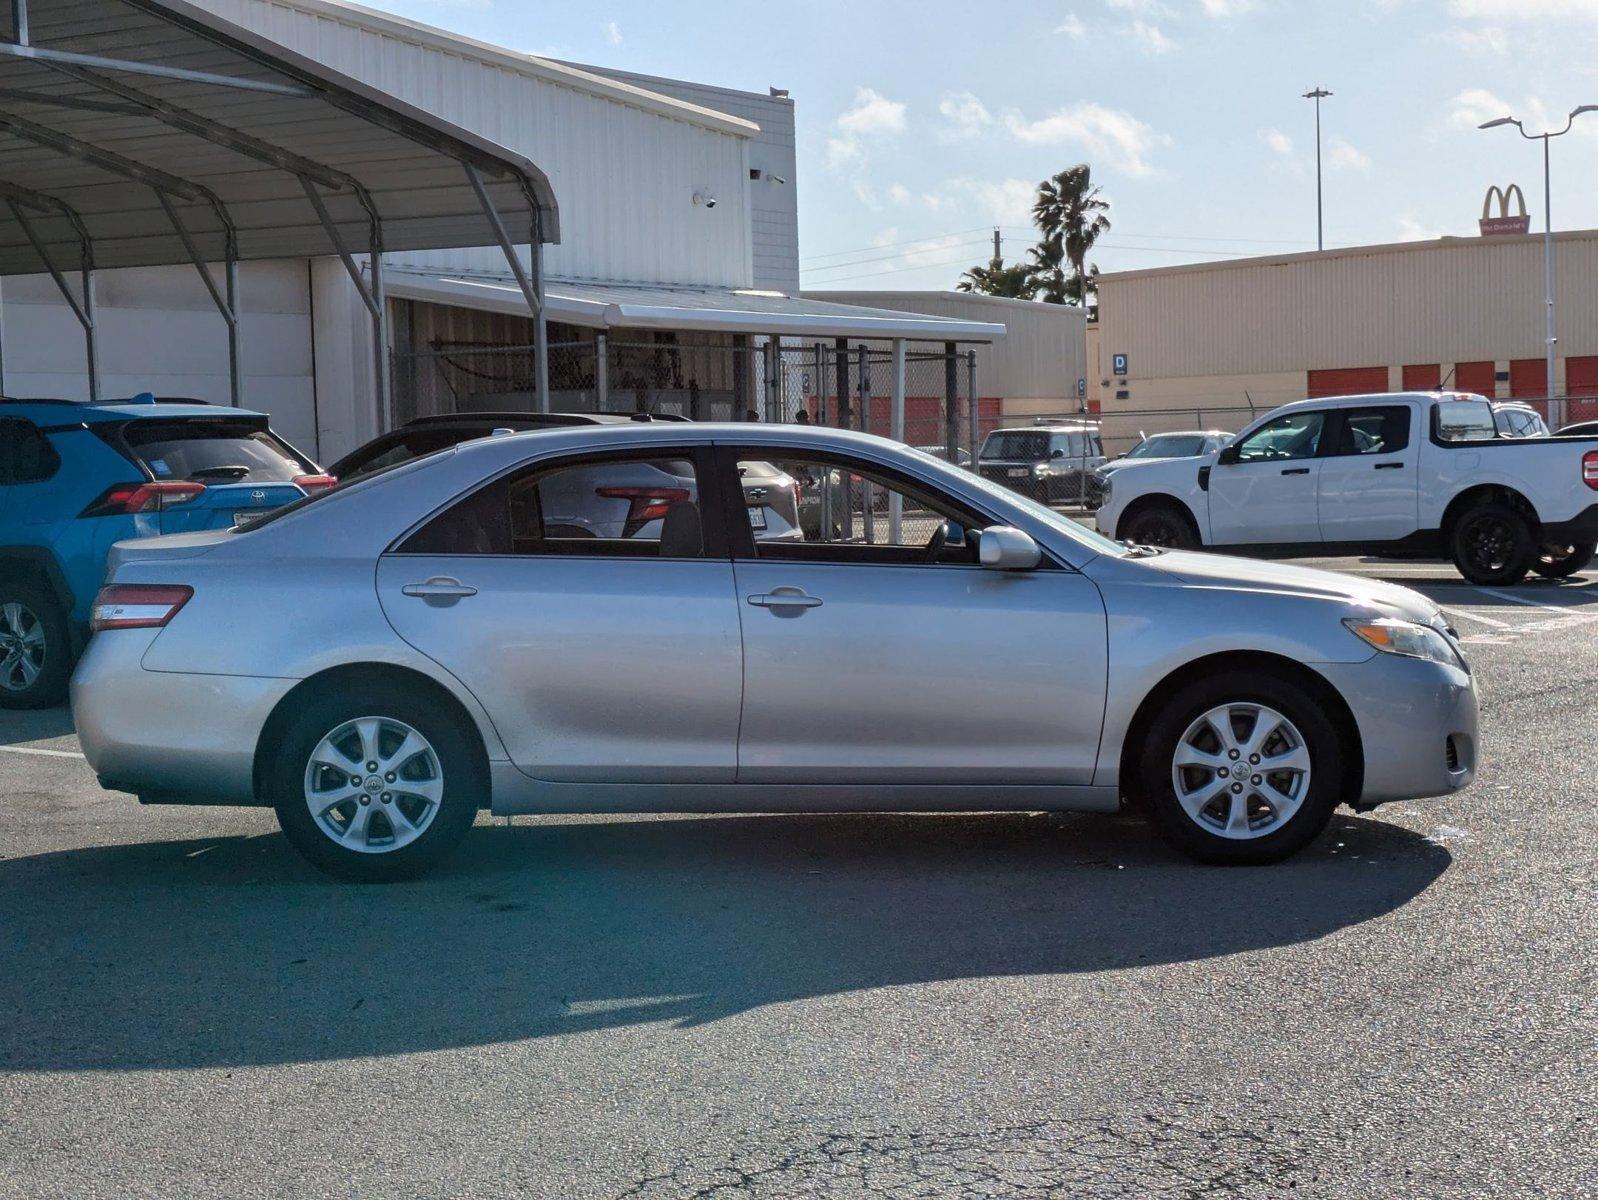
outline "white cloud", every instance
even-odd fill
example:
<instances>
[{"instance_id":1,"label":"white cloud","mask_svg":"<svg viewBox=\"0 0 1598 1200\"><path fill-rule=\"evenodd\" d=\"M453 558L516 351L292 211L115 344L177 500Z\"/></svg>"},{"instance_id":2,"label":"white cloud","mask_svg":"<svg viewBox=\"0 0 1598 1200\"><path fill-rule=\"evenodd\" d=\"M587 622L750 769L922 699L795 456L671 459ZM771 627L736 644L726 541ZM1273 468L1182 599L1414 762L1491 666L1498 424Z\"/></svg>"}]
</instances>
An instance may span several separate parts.
<instances>
[{"instance_id":1,"label":"white cloud","mask_svg":"<svg viewBox=\"0 0 1598 1200\"><path fill-rule=\"evenodd\" d=\"M1491 26L1485 26L1478 29L1458 28L1445 32L1444 38L1466 54L1483 57L1504 55L1508 48L1508 40L1503 29Z\"/></svg>"},{"instance_id":2,"label":"white cloud","mask_svg":"<svg viewBox=\"0 0 1598 1200\"><path fill-rule=\"evenodd\" d=\"M1037 191L1037 183L1017 178L1009 178L998 181L985 181L962 177L949 181L948 188L967 197L982 216L993 223L1003 225L1030 225L1030 215Z\"/></svg>"},{"instance_id":3,"label":"white cloud","mask_svg":"<svg viewBox=\"0 0 1598 1200\"><path fill-rule=\"evenodd\" d=\"M1284 157L1292 157L1294 150L1294 145L1292 139L1279 129L1268 127L1260 130L1259 135L1262 142L1277 155Z\"/></svg>"},{"instance_id":4,"label":"white cloud","mask_svg":"<svg viewBox=\"0 0 1598 1200\"><path fill-rule=\"evenodd\" d=\"M1202 0L1201 8L1205 16L1215 19L1226 19L1242 15L1256 10L1260 7L1259 0Z\"/></svg>"},{"instance_id":5,"label":"white cloud","mask_svg":"<svg viewBox=\"0 0 1598 1200\"><path fill-rule=\"evenodd\" d=\"M1325 159L1326 168L1330 171L1354 171L1367 174L1371 169L1372 163L1368 156L1343 138L1335 136L1328 141Z\"/></svg>"},{"instance_id":6,"label":"white cloud","mask_svg":"<svg viewBox=\"0 0 1598 1200\"><path fill-rule=\"evenodd\" d=\"M903 102L890 100L869 87L858 87L856 92L853 105L837 118L836 126L846 134L859 135L900 133L904 131L906 106Z\"/></svg>"},{"instance_id":7,"label":"white cloud","mask_svg":"<svg viewBox=\"0 0 1598 1200\"><path fill-rule=\"evenodd\" d=\"M1034 121L1029 121L1016 111L1005 114L1005 126L1018 141L1033 145L1077 144L1111 168L1135 177L1149 176L1155 171L1148 157L1156 147L1170 144L1170 139L1129 113L1087 101L1082 101Z\"/></svg>"},{"instance_id":8,"label":"white cloud","mask_svg":"<svg viewBox=\"0 0 1598 1200\"><path fill-rule=\"evenodd\" d=\"M945 192L915 192L901 183L896 182L887 189L888 200L897 207L908 209L917 209L932 213L942 212L953 206L953 198Z\"/></svg>"},{"instance_id":9,"label":"white cloud","mask_svg":"<svg viewBox=\"0 0 1598 1200\"><path fill-rule=\"evenodd\" d=\"M1474 129L1484 122L1509 114L1511 105L1490 91L1478 88L1464 91L1455 96L1447 120L1449 126L1460 129Z\"/></svg>"},{"instance_id":10,"label":"white cloud","mask_svg":"<svg viewBox=\"0 0 1598 1200\"><path fill-rule=\"evenodd\" d=\"M862 163L865 157L857 139L837 137L827 139L824 155L825 165L832 170L839 170Z\"/></svg>"},{"instance_id":11,"label":"white cloud","mask_svg":"<svg viewBox=\"0 0 1598 1200\"><path fill-rule=\"evenodd\" d=\"M601 32L604 39L610 45L620 45L623 41L623 36L618 22L614 20L606 20L601 27Z\"/></svg>"},{"instance_id":12,"label":"white cloud","mask_svg":"<svg viewBox=\"0 0 1598 1200\"><path fill-rule=\"evenodd\" d=\"M1143 20L1138 19L1133 21L1126 31L1127 35L1146 53L1153 55L1163 55L1175 49L1177 44L1171 39L1157 26Z\"/></svg>"},{"instance_id":13,"label":"white cloud","mask_svg":"<svg viewBox=\"0 0 1598 1200\"><path fill-rule=\"evenodd\" d=\"M938 109L948 124L938 133L944 141L959 141L972 139L978 136L992 124L993 119L987 108L977 96L968 91L947 93L939 102Z\"/></svg>"},{"instance_id":14,"label":"white cloud","mask_svg":"<svg viewBox=\"0 0 1598 1200\"><path fill-rule=\"evenodd\" d=\"M1056 27L1054 32L1064 35L1075 40L1080 40L1086 33L1086 27L1082 20L1075 14L1067 14Z\"/></svg>"},{"instance_id":15,"label":"white cloud","mask_svg":"<svg viewBox=\"0 0 1598 1200\"><path fill-rule=\"evenodd\" d=\"M1433 226L1422 222L1411 211L1400 215L1396 223L1398 241L1434 240L1443 236L1442 231Z\"/></svg>"},{"instance_id":16,"label":"white cloud","mask_svg":"<svg viewBox=\"0 0 1598 1200\"><path fill-rule=\"evenodd\" d=\"M1161 0L1104 0L1108 8L1147 17L1170 18L1177 16L1175 10Z\"/></svg>"},{"instance_id":17,"label":"white cloud","mask_svg":"<svg viewBox=\"0 0 1598 1200\"><path fill-rule=\"evenodd\" d=\"M1448 10L1451 15L1460 19L1508 22L1537 23L1564 21L1598 23L1598 6L1590 0L1451 0Z\"/></svg>"}]
</instances>

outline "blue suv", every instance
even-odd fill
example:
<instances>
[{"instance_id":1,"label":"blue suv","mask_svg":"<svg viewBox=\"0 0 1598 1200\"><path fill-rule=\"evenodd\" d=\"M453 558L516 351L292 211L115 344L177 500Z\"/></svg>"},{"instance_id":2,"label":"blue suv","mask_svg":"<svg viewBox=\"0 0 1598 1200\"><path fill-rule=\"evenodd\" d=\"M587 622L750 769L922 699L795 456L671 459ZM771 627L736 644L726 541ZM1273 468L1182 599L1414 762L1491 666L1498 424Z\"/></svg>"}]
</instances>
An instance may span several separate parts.
<instances>
[{"instance_id":1,"label":"blue suv","mask_svg":"<svg viewBox=\"0 0 1598 1200\"><path fill-rule=\"evenodd\" d=\"M87 404L69 401L0 399L0 708L42 708L64 700L72 665L87 639L91 604L101 583L109 547L118 540L239 525L334 482L307 458L270 431L266 415L192 401L161 401L146 393L130 400Z\"/></svg>"}]
</instances>

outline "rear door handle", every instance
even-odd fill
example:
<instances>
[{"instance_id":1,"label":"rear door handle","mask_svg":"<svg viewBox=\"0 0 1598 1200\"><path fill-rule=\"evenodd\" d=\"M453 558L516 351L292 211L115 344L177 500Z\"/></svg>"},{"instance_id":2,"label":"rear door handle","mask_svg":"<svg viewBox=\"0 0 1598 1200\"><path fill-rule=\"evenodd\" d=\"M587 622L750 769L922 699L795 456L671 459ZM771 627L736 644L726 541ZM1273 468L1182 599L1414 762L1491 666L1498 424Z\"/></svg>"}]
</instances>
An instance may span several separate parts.
<instances>
[{"instance_id":1,"label":"rear door handle","mask_svg":"<svg viewBox=\"0 0 1598 1200\"><path fill-rule=\"evenodd\" d=\"M457 599L477 595L477 589L451 577L433 577L422 583L415 583L404 585L401 590L404 596L428 599Z\"/></svg>"},{"instance_id":2,"label":"rear door handle","mask_svg":"<svg viewBox=\"0 0 1598 1200\"><path fill-rule=\"evenodd\" d=\"M770 593L754 594L747 597L747 602L753 606L767 608L819 608L823 603L821 598L805 594L801 588L787 587L779 587Z\"/></svg>"},{"instance_id":3,"label":"rear door handle","mask_svg":"<svg viewBox=\"0 0 1598 1200\"><path fill-rule=\"evenodd\" d=\"M1281 474L1285 476L1296 475L1307 475L1310 473L1309 468L1283 468Z\"/></svg>"},{"instance_id":4,"label":"rear door handle","mask_svg":"<svg viewBox=\"0 0 1598 1200\"><path fill-rule=\"evenodd\" d=\"M1373 465L1373 469L1379 470L1384 469L1401 469L1406 465L1401 462L1387 462L1385 463L1378 463Z\"/></svg>"}]
</instances>

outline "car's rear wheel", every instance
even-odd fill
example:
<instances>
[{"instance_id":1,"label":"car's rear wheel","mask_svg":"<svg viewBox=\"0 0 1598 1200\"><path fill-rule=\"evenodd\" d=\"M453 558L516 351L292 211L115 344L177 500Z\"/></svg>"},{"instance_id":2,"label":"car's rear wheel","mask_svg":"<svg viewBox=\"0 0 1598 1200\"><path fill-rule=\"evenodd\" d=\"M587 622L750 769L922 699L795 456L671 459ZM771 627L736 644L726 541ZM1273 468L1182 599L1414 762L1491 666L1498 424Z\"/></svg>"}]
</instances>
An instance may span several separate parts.
<instances>
[{"instance_id":1,"label":"car's rear wheel","mask_svg":"<svg viewBox=\"0 0 1598 1200\"><path fill-rule=\"evenodd\" d=\"M1497 586L1513 585L1523 580L1536 562L1538 550L1530 523L1522 513L1504 503L1489 502L1477 505L1462 513L1454 522L1450 531L1450 548L1456 568L1467 581L1478 585Z\"/></svg>"},{"instance_id":2,"label":"car's rear wheel","mask_svg":"<svg viewBox=\"0 0 1598 1200\"><path fill-rule=\"evenodd\" d=\"M71 672L72 655L66 614L53 595L35 584L24 581L0 585L0 708L31 709L53 706L64 701Z\"/></svg>"},{"instance_id":3,"label":"car's rear wheel","mask_svg":"<svg viewBox=\"0 0 1598 1200\"><path fill-rule=\"evenodd\" d=\"M1194 682L1172 697L1151 725L1141 764L1141 781L1159 828L1174 845L1199 861L1226 864L1257 864L1278 861L1298 851L1323 830L1342 795L1344 746L1337 728L1326 715L1324 703L1298 684L1269 675L1229 672Z\"/></svg>"},{"instance_id":4,"label":"car's rear wheel","mask_svg":"<svg viewBox=\"0 0 1598 1200\"><path fill-rule=\"evenodd\" d=\"M1598 544L1587 543L1573 546L1560 546L1546 545L1541 548L1537 560L1532 566L1532 570L1543 577L1553 579L1565 578L1584 570L1598 553Z\"/></svg>"},{"instance_id":5,"label":"car's rear wheel","mask_svg":"<svg viewBox=\"0 0 1598 1200\"><path fill-rule=\"evenodd\" d=\"M435 865L462 838L471 825L487 784L463 719L425 697L375 686L353 689L311 701L291 718L268 778L269 795L287 839L317 867L340 878L363 882L384 882L414 877Z\"/></svg>"},{"instance_id":6,"label":"car's rear wheel","mask_svg":"<svg viewBox=\"0 0 1598 1200\"><path fill-rule=\"evenodd\" d=\"M1123 526L1125 539L1136 544L1175 549L1193 549L1199 547L1200 539L1189 518L1175 503L1148 504L1134 512Z\"/></svg>"}]
</instances>

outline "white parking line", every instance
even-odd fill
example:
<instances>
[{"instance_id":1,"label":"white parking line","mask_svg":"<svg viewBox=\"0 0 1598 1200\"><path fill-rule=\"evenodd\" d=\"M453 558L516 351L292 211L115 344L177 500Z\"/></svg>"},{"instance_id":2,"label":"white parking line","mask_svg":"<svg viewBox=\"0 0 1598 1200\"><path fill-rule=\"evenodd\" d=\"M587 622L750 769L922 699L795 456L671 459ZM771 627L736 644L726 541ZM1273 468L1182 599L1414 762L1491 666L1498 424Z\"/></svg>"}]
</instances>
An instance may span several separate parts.
<instances>
[{"instance_id":1,"label":"white parking line","mask_svg":"<svg viewBox=\"0 0 1598 1200\"><path fill-rule=\"evenodd\" d=\"M1526 596L1491 588L1482 587L1477 589L1484 594L1503 600L1566 615L1578 614L1578 610L1572 606L1552 604L1530 598Z\"/></svg>"},{"instance_id":2,"label":"white parking line","mask_svg":"<svg viewBox=\"0 0 1598 1200\"><path fill-rule=\"evenodd\" d=\"M1503 629L1508 629L1513 627L1511 623L1462 609L1447 607L1443 611L1452 617L1473 621L1492 628Z\"/></svg>"},{"instance_id":3,"label":"white parking line","mask_svg":"<svg viewBox=\"0 0 1598 1200\"><path fill-rule=\"evenodd\" d=\"M32 747L10 746L0 746L0 753L7 753L53 757L58 757L82 759L84 757L81 752Z\"/></svg>"}]
</instances>

